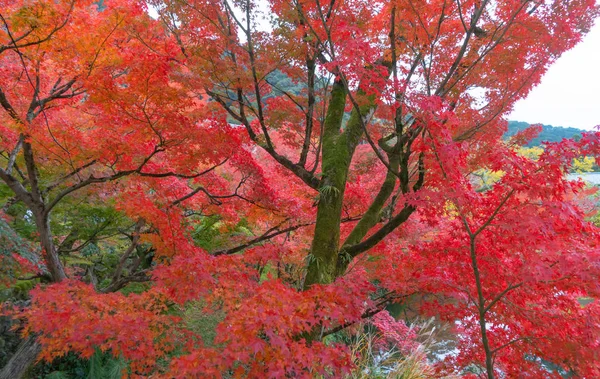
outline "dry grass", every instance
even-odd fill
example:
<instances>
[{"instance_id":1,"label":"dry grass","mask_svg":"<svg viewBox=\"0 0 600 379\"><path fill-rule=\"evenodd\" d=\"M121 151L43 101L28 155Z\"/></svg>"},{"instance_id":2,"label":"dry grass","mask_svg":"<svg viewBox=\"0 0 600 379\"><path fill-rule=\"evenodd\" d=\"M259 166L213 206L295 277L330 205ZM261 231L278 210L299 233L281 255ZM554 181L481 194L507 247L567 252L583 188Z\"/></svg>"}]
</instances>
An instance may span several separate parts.
<instances>
[{"instance_id":1,"label":"dry grass","mask_svg":"<svg viewBox=\"0 0 600 379\"><path fill-rule=\"evenodd\" d=\"M380 349L382 336L378 332L366 331L364 327L359 328L360 332L356 335L351 347L356 368L349 376L349 379L427 379L440 378L429 358L434 350L438 350L442 344L447 343L438 337L446 333L445 329L433 319L413 323L413 327L417 332L418 347L409 351L401 351L396 345L384 350ZM444 379L453 379L451 376Z\"/></svg>"}]
</instances>

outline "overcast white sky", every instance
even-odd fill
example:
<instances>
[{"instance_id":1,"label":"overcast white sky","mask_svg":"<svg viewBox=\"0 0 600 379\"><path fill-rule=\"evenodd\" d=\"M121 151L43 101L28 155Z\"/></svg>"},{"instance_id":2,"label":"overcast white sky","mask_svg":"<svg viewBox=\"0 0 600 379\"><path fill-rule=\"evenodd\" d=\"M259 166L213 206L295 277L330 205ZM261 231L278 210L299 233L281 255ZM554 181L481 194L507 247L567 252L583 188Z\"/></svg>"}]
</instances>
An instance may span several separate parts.
<instances>
[{"instance_id":1,"label":"overcast white sky","mask_svg":"<svg viewBox=\"0 0 600 379\"><path fill-rule=\"evenodd\" d=\"M594 27L575 48L563 54L547 72L538 86L531 91L527 98L516 103L514 110L507 118L511 120L524 121L530 123L540 123L556 126L573 127L590 130L595 126L600 124L600 21L597 21Z\"/></svg>"}]
</instances>

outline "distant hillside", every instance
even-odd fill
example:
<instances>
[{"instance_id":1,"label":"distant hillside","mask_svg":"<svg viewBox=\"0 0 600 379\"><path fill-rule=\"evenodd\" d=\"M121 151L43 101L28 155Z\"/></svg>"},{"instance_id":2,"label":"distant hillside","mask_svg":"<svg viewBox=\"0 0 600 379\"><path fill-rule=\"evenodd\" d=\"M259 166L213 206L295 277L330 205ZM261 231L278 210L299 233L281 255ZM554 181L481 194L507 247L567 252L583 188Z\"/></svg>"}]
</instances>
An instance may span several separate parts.
<instances>
[{"instance_id":1,"label":"distant hillside","mask_svg":"<svg viewBox=\"0 0 600 379\"><path fill-rule=\"evenodd\" d=\"M565 138L568 139L581 136L583 130L570 127L558 127L547 125L543 125L543 130L539 135L528 144L528 146L539 146L543 141L552 142L558 142ZM504 137L509 137L524 129L528 128L530 124L518 121L508 121L508 130Z\"/></svg>"}]
</instances>

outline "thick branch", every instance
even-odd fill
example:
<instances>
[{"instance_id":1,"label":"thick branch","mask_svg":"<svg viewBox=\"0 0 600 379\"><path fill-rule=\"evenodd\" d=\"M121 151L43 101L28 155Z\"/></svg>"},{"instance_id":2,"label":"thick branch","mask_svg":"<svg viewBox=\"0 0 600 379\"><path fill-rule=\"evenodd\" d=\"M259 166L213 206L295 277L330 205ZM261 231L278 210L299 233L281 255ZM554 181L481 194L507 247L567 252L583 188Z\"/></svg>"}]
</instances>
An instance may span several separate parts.
<instances>
[{"instance_id":1,"label":"thick branch","mask_svg":"<svg viewBox=\"0 0 600 379\"><path fill-rule=\"evenodd\" d=\"M9 174L0 167L0 177L9 187L15 194L19 200L23 201L29 208L35 208L35 203L33 198L31 195L21 183L13 176Z\"/></svg>"},{"instance_id":2,"label":"thick branch","mask_svg":"<svg viewBox=\"0 0 600 379\"><path fill-rule=\"evenodd\" d=\"M121 257L113 275L111 282L107 287L108 288L115 285L121 278L122 271L127 260L138 244L142 227L145 225L144 219L139 219L135 226L132 236L132 240L130 245Z\"/></svg>"},{"instance_id":3,"label":"thick branch","mask_svg":"<svg viewBox=\"0 0 600 379\"><path fill-rule=\"evenodd\" d=\"M350 246L344 247L343 251L351 257L356 257L357 255L370 249L385 238L388 235L392 232L400 225L405 222L416 209L414 206L409 205L405 205L403 209L395 216L372 235L360 243Z\"/></svg>"},{"instance_id":4,"label":"thick branch","mask_svg":"<svg viewBox=\"0 0 600 379\"><path fill-rule=\"evenodd\" d=\"M344 242L342 246L351 246L359 243L373 226L380 220L381 211L392 193L396 185L396 175L393 173L398 170L399 162L399 155L390 156L390 167L391 171L389 170L375 198L361 220L357 224Z\"/></svg>"}]
</instances>

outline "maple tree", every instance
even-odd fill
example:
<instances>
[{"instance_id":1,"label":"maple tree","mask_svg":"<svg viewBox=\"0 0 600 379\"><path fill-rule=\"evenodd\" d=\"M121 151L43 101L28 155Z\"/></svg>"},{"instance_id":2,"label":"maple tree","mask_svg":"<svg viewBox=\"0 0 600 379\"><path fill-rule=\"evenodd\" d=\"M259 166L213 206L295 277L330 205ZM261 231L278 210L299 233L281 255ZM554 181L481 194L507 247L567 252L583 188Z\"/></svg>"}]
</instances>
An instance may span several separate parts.
<instances>
[{"instance_id":1,"label":"maple tree","mask_svg":"<svg viewBox=\"0 0 600 379\"><path fill-rule=\"evenodd\" d=\"M539 156L522 156L518 149L535 135L535 127L503 141L506 124L501 117L540 80L547 67L587 33L599 11L593 1L379 1L158 1L150 1L155 18L149 16L146 3L132 0L92 1L0 1L0 106L2 166L0 177L12 195L10 202L24 204L35 228L45 264L40 274L47 282L31 291L31 306L19 311L32 355L11 362L4 371L19 375L37 355L48 361L72 351L87 359L98 349L127 360L129 376L339 377L352 371L352 354L345 344L328 342L327 338L371 317L386 338L411 340L402 349L416 348L404 324L390 321L382 312L390 303L416 304L420 313L454 325L456 352L434 362L438 374L535 377L565 373L587 377L599 376L600 310L596 300L582 306L582 299L599 297L599 229L587 220L584 184L565 179L575 159L600 156L600 134L586 133L578 140L547 144ZM109 274L99 284L92 266L85 279L65 263L101 232L81 233L77 208L83 203L98 206L108 204L129 220L125 242ZM177 318L193 302L205 312L222 312L214 341L208 341ZM152 283L140 293L127 295L119 290L139 281ZM58 212L70 221L59 226L52 222Z\"/></svg>"}]
</instances>

